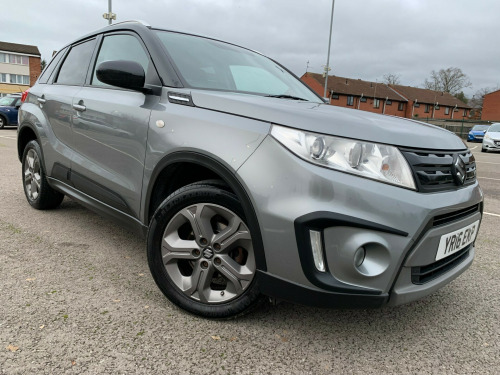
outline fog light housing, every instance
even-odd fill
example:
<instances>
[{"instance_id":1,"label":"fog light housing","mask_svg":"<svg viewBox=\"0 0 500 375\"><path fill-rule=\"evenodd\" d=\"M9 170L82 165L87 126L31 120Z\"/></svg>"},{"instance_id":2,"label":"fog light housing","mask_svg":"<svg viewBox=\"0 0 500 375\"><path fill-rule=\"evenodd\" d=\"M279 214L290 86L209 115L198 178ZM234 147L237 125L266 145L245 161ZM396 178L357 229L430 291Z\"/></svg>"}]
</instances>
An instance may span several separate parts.
<instances>
[{"instance_id":1,"label":"fog light housing","mask_svg":"<svg viewBox=\"0 0 500 375\"><path fill-rule=\"evenodd\" d=\"M313 230L310 230L310 239L313 258L316 269L321 272L326 272L326 269L323 254L323 246L321 236L321 232Z\"/></svg>"}]
</instances>

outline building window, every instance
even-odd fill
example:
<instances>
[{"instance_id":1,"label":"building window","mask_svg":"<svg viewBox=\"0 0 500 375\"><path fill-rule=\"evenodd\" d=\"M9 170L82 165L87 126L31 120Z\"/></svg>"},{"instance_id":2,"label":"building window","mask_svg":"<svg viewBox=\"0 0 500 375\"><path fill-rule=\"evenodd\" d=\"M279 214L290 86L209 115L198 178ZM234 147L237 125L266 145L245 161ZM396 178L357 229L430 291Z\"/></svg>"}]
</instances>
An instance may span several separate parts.
<instances>
[{"instance_id":1,"label":"building window","mask_svg":"<svg viewBox=\"0 0 500 375\"><path fill-rule=\"evenodd\" d=\"M361 97L360 100L360 102L366 102L367 100L367 98L365 97Z\"/></svg>"},{"instance_id":2,"label":"building window","mask_svg":"<svg viewBox=\"0 0 500 375\"><path fill-rule=\"evenodd\" d=\"M449 107L445 107L445 115L448 115L449 113L450 108Z\"/></svg>"},{"instance_id":3,"label":"building window","mask_svg":"<svg viewBox=\"0 0 500 375\"><path fill-rule=\"evenodd\" d=\"M373 107L375 108L379 108L380 106L380 100L375 98L374 97Z\"/></svg>"},{"instance_id":4,"label":"building window","mask_svg":"<svg viewBox=\"0 0 500 375\"><path fill-rule=\"evenodd\" d=\"M404 104L403 102L399 102L398 105L398 109L399 111L403 111L404 109Z\"/></svg>"},{"instance_id":5,"label":"building window","mask_svg":"<svg viewBox=\"0 0 500 375\"><path fill-rule=\"evenodd\" d=\"M468 116L467 115L467 111L468 110L464 109L463 114L464 117Z\"/></svg>"},{"instance_id":6,"label":"building window","mask_svg":"<svg viewBox=\"0 0 500 375\"><path fill-rule=\"evenodd\" d=\"M440 108L441 107L437 104L436 106L435 104L435 110L439 110Z\"/></svg>"},{"instance_id":7,"label":"building window","mask_svg":"<svg viewBox=\"0 0 500 375\"><path fill-rule=\"evenodd\" d=\"M353 96L347 96L347 104L348 106L352 106L353 104Z\"/></svg>"},{"instance_id":8,"label":"building window","mask_svg":"<svg viewBox=\"0 0 500 375\"><path fill-rule=\"evenodd\" d=\"M10 54L4 53L0 53L0 63L7 63L14 64L27 65L29 64L29 60L28 56L23 56Z\"/></svg>"},{"instance_id":9,"label":"building window","mask_svg":"<svg viewBox=\"0 0 500 375\"><path fill-rule=\"evenodd\" d=\"M0 76L1 82L7 82L12 84L16 84L29 85L30 81L30 77L26 75L24 75L8 74L9 78L8 80L7 78L7 74L1 74Z\"/></svg>"},{"instance_id":10,"label":"building window","mask_svg":"<svg viewBox=\"0 0 500 375\"><path fill-rule=\"evenodd\" d=\"M414 103L414 107L417 108L421 107L420 106L420 104L418 103Z\"/></svg>"},{"instance_id":11,"label":"building window","mask_svg":"<svg viewBox=\"0 0 500 375\"><path fill-rule=\"evenodd\" d=\"M332 92L331 99L338 100L339 99L339 95L337 94L333 94Z\"/></svg>"},{"instance_id":12,"label":"building window","mask_svg":"<svg viewBox=\"0 0 500 375\"><path fill-rule=\"evenodd\" d=\"M392 105L392 100L387 100L386 103L386 105Z\"/></svg>"},{"instance_id":13,"label":"building window","mask_svg":"<svg viewBox=\"0 0 500 375\"><path fill-rule=\"evenodd\" d=\"M427 103L425 106L425 111L423 112L428 113L429 113L430 107L429 103L428 105Z\"/></svg>"}]
</instances>

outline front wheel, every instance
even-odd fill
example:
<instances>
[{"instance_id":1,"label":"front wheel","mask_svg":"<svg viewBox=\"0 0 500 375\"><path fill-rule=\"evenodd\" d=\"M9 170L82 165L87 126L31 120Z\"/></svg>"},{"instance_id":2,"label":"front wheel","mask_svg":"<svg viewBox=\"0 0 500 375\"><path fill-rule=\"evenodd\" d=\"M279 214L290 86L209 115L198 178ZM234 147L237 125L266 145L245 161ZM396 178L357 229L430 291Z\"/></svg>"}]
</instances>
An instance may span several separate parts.
<instances>
[{"instance_id":1,"label":"front wheel","mask_svg":"<svg viewBox=\"0 0 500 375\"><path fill-rule=\"evenodd\" d=\"M150 226L148 236L148 260L150 269L157 284L168 299L180 307L194 314L209 318L230 318L243 314L255 306L261 297L255 277L256 271L256 262L251 233L245 221L245 217L239 201L233 194L218 187L201 183L187 186L176 191L163 202L155 213Z\"/></svg>"},{"instance_id":2,"label":"front wheel","mask_svg":"<svg viewBox=\"0 0 500 375\"><path fill-rule=\"evenodd\" d=\"M481 152L487 152L487 149L483 147L481 148Z\"/></svg>"}]
</instances>

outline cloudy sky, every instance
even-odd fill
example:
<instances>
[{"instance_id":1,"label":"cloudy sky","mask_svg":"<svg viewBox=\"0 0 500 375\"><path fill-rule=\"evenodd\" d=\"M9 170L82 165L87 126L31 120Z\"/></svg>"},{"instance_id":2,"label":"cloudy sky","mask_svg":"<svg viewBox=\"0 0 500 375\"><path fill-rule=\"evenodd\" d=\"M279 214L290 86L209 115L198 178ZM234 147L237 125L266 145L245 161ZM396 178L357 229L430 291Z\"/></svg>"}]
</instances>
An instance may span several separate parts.
<instances>
[{"instance_id":1,"label":"cloudy sky","mask_svg":"<svg viewBox=\"0 0 500 375\"><path fill-rule=\"evenodd\" d=\"M498 43L500 6L500 0L335 0L335 7L330 66L334 75L382 82L384 73L398 74L402 84L420 86L433 70L450 67L459 67L470 78L473 87L464 91L470 97L480 88L500 86L500 41ZM321 72L326 62L330 16L332 0L113 0L113 12L117 14L117 21L140 19L159 27L211 36L255 49L279 61L300 76L308 69L312 72ZM37 45L44 59L50 59L53 50L57 50L65 44L82 35L105 26L108 22L101 17L108 7L108 0L26 0L8 1L4 0L1 7L3 16L0 32L0 41Z\"/></svg>"}]
</instances>

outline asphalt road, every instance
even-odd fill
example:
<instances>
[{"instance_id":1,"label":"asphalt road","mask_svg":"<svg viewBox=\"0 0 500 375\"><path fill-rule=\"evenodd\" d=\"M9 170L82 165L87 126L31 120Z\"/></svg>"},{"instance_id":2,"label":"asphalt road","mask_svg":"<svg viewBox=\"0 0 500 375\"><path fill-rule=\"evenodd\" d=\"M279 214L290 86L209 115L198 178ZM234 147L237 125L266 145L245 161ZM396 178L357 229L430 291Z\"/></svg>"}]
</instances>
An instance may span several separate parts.
<instances>
[{"instance_id":1,"label":"asphalt road","mask_svg":"<svg viewBox=\"0 0 500 375\"><path fill-rule=\"evenodd\" d=\"M145 241L66 198L59 209L45 212L33 210L26 202L21 186L21 166L16 155L15 130L1 130L0 135L0 271L1 275L0 332L0 374L61 374L133 373L144 374L306 374L373 373L498 374L500 367L500 274L499 270L500 188L500 154L480 154L480 146L474 150L477 158L479 179L485 194L485 214L477 242L477 256L471 268L451 284L425 299L404 306L374 310L332 310L311 308L284 303L277 306L265 306L239 320L220 322L194 317L176 308L163 297L149 273L145 251Z\"/></svg>"}]
</instances>

